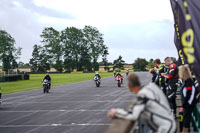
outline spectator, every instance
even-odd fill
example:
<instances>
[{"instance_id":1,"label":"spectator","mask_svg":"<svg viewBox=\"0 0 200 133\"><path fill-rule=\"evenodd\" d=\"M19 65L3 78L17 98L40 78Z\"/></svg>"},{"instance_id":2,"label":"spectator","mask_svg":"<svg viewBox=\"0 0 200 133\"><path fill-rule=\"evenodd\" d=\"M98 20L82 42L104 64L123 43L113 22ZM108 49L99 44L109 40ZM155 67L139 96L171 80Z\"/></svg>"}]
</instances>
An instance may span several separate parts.
<instances>
[{"instance_id":1,"label":"spectator","mask_svg":"<svg viewBox=\"0 0 200 133\"><path fill-rule=\"evenodd\" d=\"M152 70L151 68L149 72L152 74L153 78L152 76L152 82L154 82L154 84L157 76L157 74L155 68L152 68Z\"/></svg>"},{"instance_id":2,"label":"spectator","mask_svg":"<svg viewBox=\"0 0 200 133\"><path fill-rule=\"evenodd\" d=\"M151 83L143 87L142 87L138 77L136 74L132 74L128 76L127 81L128 83L128 87L131 92L136 95L136 103L133 107L131 112L128 112L122 109L112 109L108 111L108 117L112 118L116 118L115 117L129 120L136 121L140 118L145 121L148 125L154 132L163 133L174 133L176 129L176 124L172 114L170 113L170 109L169 104L164 94L158 87L158 86L153 83Z\"/></svg>"},{"instance_id":3,"label":"spectator","mask_svg":"<svg viewBox=\"0 0 200 133\"><path fill-rule=\"evenodd\" d=\"M155 84L156 84L162 89L165 94L166 94L166 90L165 79L161 74L162 73L167 73L168 67L165 65L161 64L161 63L160 59L155 59L153 63L154 63L154 66L157 73L157 76L155 80Z\"/></svg>"},{"instance_id":4,"label":"spectator","mask_svg":"<svg viewBox=\"0 0 200 133\"><path fill-rule=\"evenodd\" d=\"M166 90L167 93L166 94L170 104L170 106L173 112L175 117L176 117L176 94L178 79L178 69L177 65L173 63L172 59L170 57L166 57L165 60L165 65L168 66L169 66L169 68L166 75L166 73L161 73L161 75L167 79L166 82L167 87Z\"/></svg>"},{"instance_id":5,"label":"spectator","mask_svg":"<svg viewBox=\"0 0 200 133\"><path fill-rule=\"evenodd\" d=\"M179 77L182 81L183 85L182 83L182 91L181 89L182 95L182 100L183 110L184 108L183 113L183 132L188 132L189 130L191 118L193 110L195 106L196 102L195 96L196 92L194 81L193 81L191 72L188 66L184 65L185 66L180 66L179 69Z\"/></svg>"}]
</instances>

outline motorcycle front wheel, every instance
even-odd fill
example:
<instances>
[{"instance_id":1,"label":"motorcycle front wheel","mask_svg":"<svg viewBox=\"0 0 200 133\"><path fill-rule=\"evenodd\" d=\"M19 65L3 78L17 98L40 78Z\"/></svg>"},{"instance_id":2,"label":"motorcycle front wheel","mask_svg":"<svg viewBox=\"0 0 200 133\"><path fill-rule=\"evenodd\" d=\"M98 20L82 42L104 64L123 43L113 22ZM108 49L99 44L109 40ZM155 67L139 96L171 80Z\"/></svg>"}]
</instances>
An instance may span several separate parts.
<instances>
[{"instance_id":1,"label":"motorcycle front wheel","mask_svg":"<svg viewBox=\"0 0 200 133\"><path fill-rule=\"evenodd\" d=\"M119 80L118 83L118 87L121 87L121 84Z\"/></svg>"},{"instance_id":2,"label":"motorcycle front wheel","mask_svg":"<svg viewBox=\"0 0 200 133\"><path fill-rule=\"evenodd\" d=\"M96 87L99 87L100 85L100 83L98 82L96 82Z\"/></svg>"}]
</instances>

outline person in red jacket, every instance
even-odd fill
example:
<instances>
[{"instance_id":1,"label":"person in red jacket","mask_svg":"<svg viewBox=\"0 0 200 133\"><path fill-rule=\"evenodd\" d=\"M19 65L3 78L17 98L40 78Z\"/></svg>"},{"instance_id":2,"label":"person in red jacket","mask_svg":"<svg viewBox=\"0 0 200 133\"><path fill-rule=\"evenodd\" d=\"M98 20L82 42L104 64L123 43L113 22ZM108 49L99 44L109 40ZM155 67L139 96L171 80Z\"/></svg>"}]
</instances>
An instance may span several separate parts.
<instances>
[{"instance_id":1,"label":"person in red jacket","mask_svg":"<svg viewBox=\"0 0 200 133\"><path fill-rule=\"evenodd\" d=\"M170 105L171 108L173 113L174 113L174 116L176 116L176 92L177 88L178 76L178 68L176 64L174 63L173 62L171 58L170 57L166 57L165 59L165 63L168 67L169 65L169 68L167 74L166 73L162 73L161 75L166 78L166 84L167 86L166 91L166 95L169 101Z\"/></svg>"}]
</instances>

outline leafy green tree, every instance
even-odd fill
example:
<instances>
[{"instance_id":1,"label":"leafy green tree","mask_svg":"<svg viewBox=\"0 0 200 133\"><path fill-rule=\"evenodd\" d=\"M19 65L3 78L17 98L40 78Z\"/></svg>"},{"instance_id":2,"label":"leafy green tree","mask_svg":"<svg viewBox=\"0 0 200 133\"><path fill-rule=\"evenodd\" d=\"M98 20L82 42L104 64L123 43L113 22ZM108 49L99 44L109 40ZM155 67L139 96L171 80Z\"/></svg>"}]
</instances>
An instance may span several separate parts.
<instances>
[{"instance_id":1,"label":"leafy green tree","mask_svg":"<svg viewBox=\"0 0 200 133\"><path fill-rule=\"evenodd\" d=\"M14 38L9 34L5 31L4 30L0 30L0 59L2 63L3 69L3 71L7 71L6 72L10 69L13 69L18 67L18 65L16 61L19 57L21 54L21 49L23 48L17 48L14 46L15 42Z\"/></svg>"},{"instance_id":2,"label":"leafy green tree","mask_svg":"<svg viewBox=\"0 0 200 133\"><path fill-rule=\"evenodd\" d=\"M146 59L141 58L137 58L133 64L134 68L135 69L139 69L143 71L147 70L146 69L146 67L148 63L146 60Z\"/></svg>"},{"instance_id":3,"label":"leafy green tree","mask_svg":"<svg viewBox=\"0 0 200 133\"><path fill-rule=\"evenodd\" d=\"M41 36L42 40L42 42L44 45L44 46L49 58L53 64L53 66L57 71L61 72L63 71L62 54L63 54L62 51L62 46L60 40L60 35L59 31L56 30L51 27L47 27L49 28L44 28L44 29Z\"/></svg>"},{"instance_id":4,"label":"leafy green tree","mask_svg":"<svg viewBox=\"0 0 200 133\"><path fill-rule=\"evenodd\" d=\"M114 60L113 65L113 69L117 69L116 68L120 69L124 69L124 67L125 61L123 60L121 55L117 58L119 59Z\"/></svg>"},{"instance_id":5,"label":"leafy green tree","mask_svg":"<svg viewBox=\"0 0 200 133\"><path fill-rule=\"evenodd\" d=\"M41 36L42 38L42 42L44 45L44 52L41 53L46 53L45 59L51 63L51 65L59 71L62 72L64 67L67 71L72 71L75 69L79 71L86 71L97 70L99 69L99 65L97 61L102 54L102 56L105 64L107 60L108 50L104 43L103 36L96 28L89 26L85 26L85 28L83 29L79 29L75 27L68 27L60 32L52 28L52 27L44 29Z\"/></svg>"},{"instance_id":6,"label":"leafy green tree","mask_svg":"<svg viewBox=\"0 0 200 133\"><path fill-rule=\"evenodd\" d=\"M91 58L89 54L89 49L86 47L84 47L84 44L81 49L80 58L80 63L79 70L88 71L92 71L92 67Z\"/></svg>"},{"instance_id":7,"label":"leafy green tree","mask_svg":"<svg viewBox=\"0 0 200 133\"><path fill-rule=\"evenodd\" d=\"M20 68L24 67L25 64L21 61L18 63L18 67L20 67Z\"/></svg>"},{"instance_id":8,"label":"leafy green tree","mask_svg":"<svg viewBox=\"0 0 200 133\"><path fill-rule=\"evenodd\" d=\"M64 58L64 67L69 71L76 69L79 70L81 69L81 62L80 63L81 53L82 51L84 53L87 49L83 46L84 44L83 38L83 34L81 30L74 27L69 27L62 31L61 32L61 41L63 46ZM82 55L86 55L84 54L82 54Z\"/></svg>"},{"instance_id":9,"label":"leafy green tree","mask_svg":"<svg viewBox=\"0 0 200 133\"><path fill-rule=\"evenodd\" d=\"M98 70L99 68L99 66L97 62L98 59L103 53L107 47L104 45L103 34L100 33L97 28L90 26L85 26L83 30L84 35L86 43L89 45L90 49L90 55L92 59L92 66L94 70Z\"/></svg>"},{"instance_id":10,"label":"leafy green tree","mask_svg":"<svg viewBox=\"0 0 200 133\"><path fill-rule=\"evenodd\" d=\"M148 70L152 68L154 68L153 61L153 59L150 59L146 67Z\"/></svg>"},{"instance_id":11,"label":"leafy green tree","mask_svg":"<svg viewBox=\"0 0 200 133\"><path fill-rule=\"evenodd\" d=\"M50 70L52 62L50 59L50 55L49 57L47 50L46 52L46 48L45 50L42 46L40 54L41 61L39 69L39 72L47 72L45 71Z\"/></svg>"},{"instance_id":12,"label":"leafy green tree","mask_svg":"<svg viewBox=\"0 0 200 133\"><path fill-rule=\"evenodd\" d=\"M105 70L109 71L109 66L108 68L109 64L107 58L107 57L109 54L107 49L109 48L105 48L105 49L102 56L102 60L104 67Z\"/></svg>"},{"instance_id":13,"label":"leafy green tree","mask_svg":"<svg viewBox=\"0 0 200 133\"><path fill-rule=\"evenodd\" d=\"M30 64L29 63L25 63L21 61L18 63L18 67L21 68L29 68L30 66Z\"/></svg>"},{"instance_id":14,"label":"leafy green tree","mask_svg":"<svg viewBox=\"0 0 200 133\"><path fill-rule=\"evenodd\" d=\"M29 62L31 66L31 70L34 72L47 72L45 71L50 70L50 62L48 61L49 57L47 57L44 51L45 51L40 45L36 45L36 43L33 47L32 58L30 60L30 62Z\"/></svg>"},{"instance_id":15,"label":"leafy green tree","mask_svg":"<svg viewBox=\"0 0 200 133\"><path fill-rule=\"evenodd\" d=\"M33 47L32 58L30 60L30 62L29 62L31 66L31 70L34 72L38 72L39 70L39 69L41 62L41 46L35 44Z\"/></svg>"}]
</instances>

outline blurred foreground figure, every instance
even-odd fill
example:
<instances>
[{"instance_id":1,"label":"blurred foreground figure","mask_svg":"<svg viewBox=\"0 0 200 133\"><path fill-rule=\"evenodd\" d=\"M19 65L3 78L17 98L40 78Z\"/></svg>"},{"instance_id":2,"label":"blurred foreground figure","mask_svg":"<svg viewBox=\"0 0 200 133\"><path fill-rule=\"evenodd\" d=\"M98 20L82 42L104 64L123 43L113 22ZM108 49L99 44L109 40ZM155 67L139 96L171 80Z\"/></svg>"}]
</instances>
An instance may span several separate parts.
<instances>
[{"instance_id":1,"label":"blurred foreground figure","mask_svg":"<svg viewBox=\"0 0 200 133\"><path fill-rule=\"evenodd\" d=\"M131 92L136 95L136 102L130 112L128 112L122 109L114 109L114 108L108 111L108 117L113 118L121 118L134 121L137 122L140 117L144 122L146 122L147 123L149 127L154 131L152 132L165 133L174 133L176 130L176 124L172 113L171 112L169 104L167 99L162 91L153 83L151 83L143 87L141 85L138 76L135 74L130 74L132 75L128 76L127 81L128 87Z\"/></svg>"}]
</instances>

